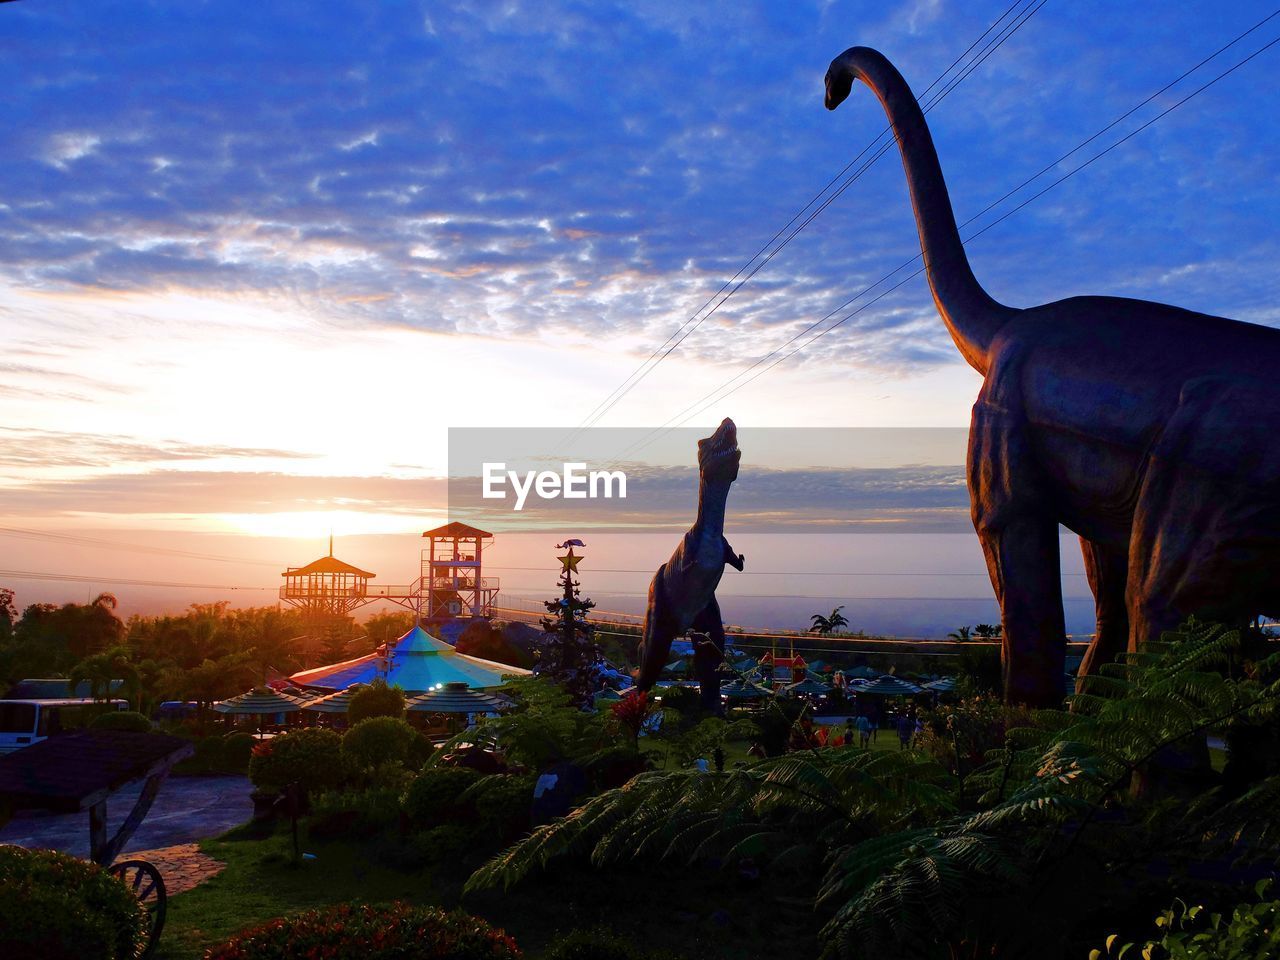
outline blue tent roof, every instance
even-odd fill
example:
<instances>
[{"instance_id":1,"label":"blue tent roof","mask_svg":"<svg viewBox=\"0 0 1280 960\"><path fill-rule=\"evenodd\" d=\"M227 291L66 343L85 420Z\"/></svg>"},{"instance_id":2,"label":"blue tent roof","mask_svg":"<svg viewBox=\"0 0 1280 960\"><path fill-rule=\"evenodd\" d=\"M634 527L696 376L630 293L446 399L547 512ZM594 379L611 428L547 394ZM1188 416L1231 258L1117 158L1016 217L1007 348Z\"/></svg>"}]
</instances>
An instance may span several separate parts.
<instances>
[{"instance_id":1,"label":"blue tent roof","mask_svg":"<svg viewBox=\"0 0 1280 960\"><path fill-rule=\"evenodd\" d=\"M501 686L504 676L529 675L531 671L458 653L451 645L430 635L420 627L416 626L395 642L388 657L382 658L375 654L294 674L290 679L294 684L338 690L344 689L354 683L367 683L379 677L409 693L422 693L451 682L462 682L472 689Z\"/></svg>"}]
</instances>

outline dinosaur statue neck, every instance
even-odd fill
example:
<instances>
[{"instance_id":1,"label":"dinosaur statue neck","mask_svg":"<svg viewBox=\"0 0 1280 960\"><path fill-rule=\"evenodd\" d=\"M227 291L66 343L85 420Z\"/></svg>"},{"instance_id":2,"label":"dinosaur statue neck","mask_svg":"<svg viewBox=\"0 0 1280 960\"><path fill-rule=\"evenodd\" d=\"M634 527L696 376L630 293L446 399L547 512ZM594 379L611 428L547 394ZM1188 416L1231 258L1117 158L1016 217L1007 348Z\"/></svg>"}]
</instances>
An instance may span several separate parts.
<instances>
[{"instance_id":1,"label":"dinosaur statue neck","mask_svg":"<svg viewBox=\"0 0 1280 960\"><path fill-rule=\"evenodd\" d=\"M987 372L990 345L1000 327L1016 310L998 303L988 295L974 276L962 244L933 141L920 106L903 77L883 55L869 48L855 46L840 56L855 77L868 85L879 99L897 138L916 220L928 281L939 313L964 359L983 376Z\"/></svg>"},{"instance_id":2,"label":"dinosaur statue neck","mask_svg":"<svg viewBox=\"0 0 1280 960\"><path fill-rule=\"evenodd\" d=\"M700 478L698 510L694 528L700 535L699 540L707 540L709 555L723 556L722 541L727 500L731 482L708 481ZM699 552L703 552L700 543Z\"/></svg>"}]
</instances>

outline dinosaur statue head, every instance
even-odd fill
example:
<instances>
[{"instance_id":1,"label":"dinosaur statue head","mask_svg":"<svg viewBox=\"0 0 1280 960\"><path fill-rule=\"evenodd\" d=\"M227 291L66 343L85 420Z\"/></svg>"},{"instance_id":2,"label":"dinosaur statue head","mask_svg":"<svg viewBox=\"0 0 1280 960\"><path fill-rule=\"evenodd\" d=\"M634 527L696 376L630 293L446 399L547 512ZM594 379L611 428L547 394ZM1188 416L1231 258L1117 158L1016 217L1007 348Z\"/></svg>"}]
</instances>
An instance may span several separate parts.
<instances>
[{"instance_id":1,"label":"dinosaur statue head","mask_svg":"<svg viewBox=\"0 0 1280 960\"><path fill-rule=\"evenodd\" d=\"M842 54L833 60L828 70L824 81L826 90L824 104L828 110L834 110L848 97L851 91L855 76L847 58L853 49Z\"/></svg>"},{"instance_id":2,"label":"dinosaur statue head","mask_svg":"<svg viewBox=\"0 0 1280 960\"><path fill-rule=\"evenodd\" d=\"M736 437L736 427L731 419L725 418L718 429L712 436L698 441L698 459L700 478L707 482L732 483L737 477L741 453L738 447Z\"/></svg>"}]
</instances>

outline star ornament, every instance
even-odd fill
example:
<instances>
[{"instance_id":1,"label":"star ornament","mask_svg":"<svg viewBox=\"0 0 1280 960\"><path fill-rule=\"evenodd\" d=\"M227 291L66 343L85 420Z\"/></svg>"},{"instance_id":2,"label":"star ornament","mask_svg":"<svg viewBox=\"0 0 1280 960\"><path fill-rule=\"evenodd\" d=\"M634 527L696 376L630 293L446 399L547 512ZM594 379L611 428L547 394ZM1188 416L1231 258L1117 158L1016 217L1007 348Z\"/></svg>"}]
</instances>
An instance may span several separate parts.
<instances>
[{"instance_id":1,"label":"star ornament","mask_svg":"<svg viewBox=\"0 0 1280 960\"><path fill-rule=\"evenodd\" d=\"M574 554L571 546L567 555L558 558L562 564L564 571L577 572L577 565L583 558Z\"/></svg>"}]
</instances>

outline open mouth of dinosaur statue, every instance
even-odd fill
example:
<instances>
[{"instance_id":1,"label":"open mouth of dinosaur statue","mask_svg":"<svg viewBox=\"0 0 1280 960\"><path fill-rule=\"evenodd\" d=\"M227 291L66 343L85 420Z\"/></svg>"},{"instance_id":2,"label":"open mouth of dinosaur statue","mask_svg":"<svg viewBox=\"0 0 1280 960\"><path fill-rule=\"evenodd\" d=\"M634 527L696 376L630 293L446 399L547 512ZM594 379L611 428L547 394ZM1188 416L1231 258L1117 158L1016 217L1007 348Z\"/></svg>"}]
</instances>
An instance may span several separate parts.
<instances>
[{"instance_id":1,"label":"open mouth of dinosaur statue","mask_svg":"<svg viewBox=\"0 0 1280 960\"><path fill-rule=\"evenodd\" d=\"M698 442L698 457L700 470L704 474L731 466L736 476L736 468L741 456L737 443L736 426L731 419L725 417L715 434Z\"/></svg>"}]
</instances>

